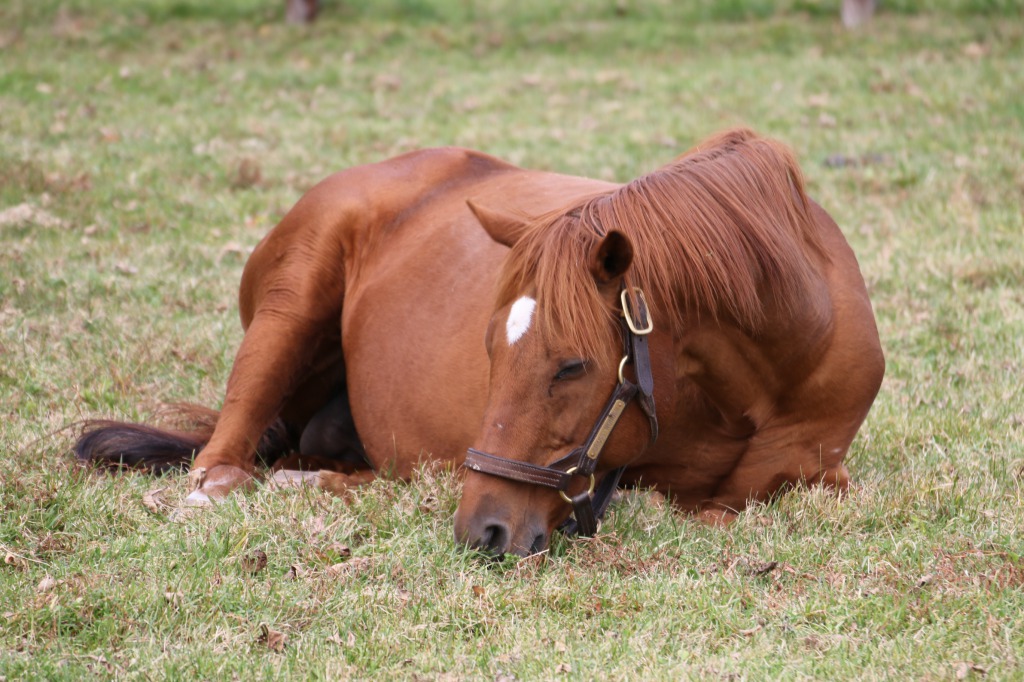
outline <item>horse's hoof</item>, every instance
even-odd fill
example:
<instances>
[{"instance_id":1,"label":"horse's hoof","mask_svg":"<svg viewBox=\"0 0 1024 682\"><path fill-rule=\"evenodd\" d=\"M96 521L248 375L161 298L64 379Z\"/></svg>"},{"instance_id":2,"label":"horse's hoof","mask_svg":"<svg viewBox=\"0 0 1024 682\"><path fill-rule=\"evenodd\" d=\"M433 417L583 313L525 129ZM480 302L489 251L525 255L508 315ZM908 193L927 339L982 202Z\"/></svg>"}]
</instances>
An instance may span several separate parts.
<instances>
[{"instance_id":1,"label":"horse's hoof","mask_svg":"<svg viewBox=\"0 0 1024 682\"><path fill-rule=\"evenodd\" d=\"M729 526L737 517L737 512L726 509L712 508L701 510L698 515L699 520L709 526L723 528Z\"/></svg>"},{"instance_id":2,"label":"horse's hoof","mask_svg":"<svg viewBox=\"0 0 1024 682\"><path fill-rule=\"evenodd\" d=\"M270 479L270 483L275 486L282 488L300 488L308 486L315 486L319 479L319 472L315 471L303 471L295 470L281 469L276 471Z\"/></svg>"},{"instance_id":3,"label":"horse's hoof","mask_svg":"<svg viewBox=\"0 0 1024 682\"><path fill-rule=\"evenodd\" d=\"M325 470L319 471L316 481L316 486L334 495L347 499L352 488L367 484L375 480L376 474L373 470L368 469L346 474Z\"/></svg>"},{"instance_id":4,"label":"horse's hoof","mask_svg":"<svg viewBox=\"0 0 1024 682\"><path fill-rule=\"evenodd\" d=\"M229 465L217 465L208 469L200 467L193 470L189 475L189 482L193 489L183 503L187 506L209 506L224 499L234 490L247 488L252 486L255 480L253 476L241 468Z\"/></svg>"},{"instance_id":5,"label":"horse's hoof","mask_svg":"<svg viewBox=\"0 0 1024 682\"><path fill-rule=\"evenodd\" d=\"M213 505L213 500L204 492L198 489L192 491L184 500L183 505L189 507L207 507Z\"/></svg>"}]
</instances>

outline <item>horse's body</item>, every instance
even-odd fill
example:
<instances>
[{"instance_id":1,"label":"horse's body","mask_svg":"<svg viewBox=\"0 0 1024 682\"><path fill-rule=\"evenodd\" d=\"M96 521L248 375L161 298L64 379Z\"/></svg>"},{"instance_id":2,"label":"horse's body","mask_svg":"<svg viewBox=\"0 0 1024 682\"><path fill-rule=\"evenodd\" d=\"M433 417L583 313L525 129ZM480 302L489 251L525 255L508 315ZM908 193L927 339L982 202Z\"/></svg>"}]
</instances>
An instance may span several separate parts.
<instances>
[{"instance_id":1,"label":"horse's body","mask_svg":"<svg viewBox=\"0 0 1024 682\"><path fill-rule=\"evenodd\" d=\"M626 466L623 482L650 485L669 494L680 507L717 521L800 481L846 488L848 479L842 460L877 391L884 368L872 311L855 258L832 219L803 195L799 172L780 148L740 130L680 160L698 183L722 170L736 175L724 189L711 183L704 192L720 204L717 215L695 206L698 216L747 254L707 253L718 265L692 267L693 253L668 256L688 266L691 279L747 271L737 279L739 291L670 292L664 281L644 281L658 266L645 251L654 240L624 224L594 225L595 205L608 205L624 222L628 217L615 198L634 187L518 168L483 154L457 149L426 150L335 174L307 193L253 252L241 280L240 307L245 336L236 358L216 428L193 462L194 502L221 497L249 480L254 471L256 446L276 418L301 431L301 454L337 464L333 482L363 482L377 471L406 479L423 459L460 463L471 445L540 465L551 462L585 437L615 383L617 328L611 316L582 344L569 329L576 313L554 310L584 295L612 310L622 286L647 288L655 330L649 339L660 435L653 444L642 411L629 406L609 443L597 476L610 466ZM523 553L545 547L550 530L569 514L555 492L471 472L455 524L459 538L485 549ZM107 423L85 435L77 448L80 457L147 464L175 459L142 453L149 431ZM567 230L575 224L568 251L550 263L507 247L537 248L537 230ZM593 293L561 295L544 271L587 272ZM615 229L627 238L600 268L593 265L594 248ZM689 229L685 219L658 226L668 208L656 205L643 211L648 226L668 232ZM519 297L536 302L535 316L512 307ZM735 205L745 187L753 218ZM744 230L765 231L753 241L742 236ZM578 355L580 367L557 369Z\"/></svg>"}]
</instances>

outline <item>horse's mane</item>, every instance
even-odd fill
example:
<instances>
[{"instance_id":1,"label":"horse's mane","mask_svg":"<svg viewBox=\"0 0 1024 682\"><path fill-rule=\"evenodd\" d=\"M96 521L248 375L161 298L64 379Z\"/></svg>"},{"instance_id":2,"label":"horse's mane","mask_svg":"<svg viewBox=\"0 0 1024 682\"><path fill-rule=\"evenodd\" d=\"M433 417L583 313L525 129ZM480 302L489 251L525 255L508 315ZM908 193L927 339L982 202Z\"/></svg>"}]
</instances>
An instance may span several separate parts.
<instances>
[{"instance_id":1,"label":"horse's mane","mask_svg":"<svg viewBox=\"0 0 1024 682\"><path fill-rule=\"evenodd\" d=\"M801 172L791 152L782 145L741 128L712 137L664 167L612 191L600 193L541 217L529 227L511 250L498 281L498 306L507 305L533 282L538 302L537 313L544 333L556 334L580 354L595 358L609 341L609 318L616 314L600 295L588 267L588 255L607 231L618 230L628 237L634 249L633 263L625 277L625 285L645 289L655 324L667 327L678 336L688 314L727 317L751 333L757 333L765 318L766 296L772 297L772 303L787 306L794 293L814 283L818 277L806 253L808 248L825 253L812 221Z\"/></svg>"}]
</instances>

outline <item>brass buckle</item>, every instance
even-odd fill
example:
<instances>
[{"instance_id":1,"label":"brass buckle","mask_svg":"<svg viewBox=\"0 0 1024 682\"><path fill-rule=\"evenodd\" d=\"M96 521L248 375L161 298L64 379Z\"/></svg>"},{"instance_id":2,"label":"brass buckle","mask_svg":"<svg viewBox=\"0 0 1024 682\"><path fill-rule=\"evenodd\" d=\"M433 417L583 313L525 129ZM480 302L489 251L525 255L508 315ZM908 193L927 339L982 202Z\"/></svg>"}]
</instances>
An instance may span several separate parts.
<instances>
[{"instance_id":1,"label":"brass buckle","mask_svg":"<svg viewBox=\"0 0 1024 682\"><path fill-rule=\"evenodd\" d=\"M594 474L591 473L589 483L588 495L592 496L596 486ZM558 490L559 494L565 502L572 504L572 500L568 496L563 490ZM571 475L579 468L576 465L566 471L566 474Z\"/></svg>"},{"instance_id":2,"label":"brass buckle","mask_svg":"<svg viewBox=\"0 0 1024 682\"><path fill-rule=\"evenodd\" d=\"M630 330L634 335L643 336L653 332L653 321L650 316L649 309L644 293L640 288L634 288L633 290L647 312L647 324L644 329L639 329L633 319L629 309L628 300L629 302L628 290L624 288L620 294L620 298L623 315Z\"/></svg>"}]
</instances>

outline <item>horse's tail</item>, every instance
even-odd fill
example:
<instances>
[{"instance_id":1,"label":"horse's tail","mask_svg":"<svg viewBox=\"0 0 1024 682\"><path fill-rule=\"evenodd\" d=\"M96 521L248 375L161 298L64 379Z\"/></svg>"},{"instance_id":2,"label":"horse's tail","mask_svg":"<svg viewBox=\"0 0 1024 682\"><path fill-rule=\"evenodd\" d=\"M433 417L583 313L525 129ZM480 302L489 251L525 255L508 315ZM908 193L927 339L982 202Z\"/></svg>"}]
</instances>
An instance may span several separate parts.
<instances>
[{"instance_id":1,"label":"horse's tail","mask_svg":"<svg viewBox=\"0 0 1024 682\"><path fill-rule=\"evenodd\" d=\"M156 473L187 469L194 458L210 440L219 414L217 411L191 404L177 404L168 407L173 416L176 428L160 428L148 425L107 420L92 420L84 423L81 434L71 450L80 462L91 463L110 468L130 468ZM256 447L257 456L268 465L294 448L294 437L285 423L278 419L267 428Z\"/></svg>"}]
</instances>

